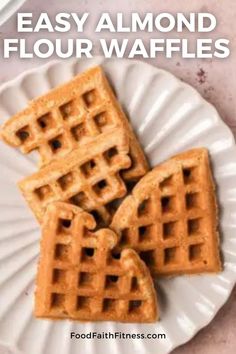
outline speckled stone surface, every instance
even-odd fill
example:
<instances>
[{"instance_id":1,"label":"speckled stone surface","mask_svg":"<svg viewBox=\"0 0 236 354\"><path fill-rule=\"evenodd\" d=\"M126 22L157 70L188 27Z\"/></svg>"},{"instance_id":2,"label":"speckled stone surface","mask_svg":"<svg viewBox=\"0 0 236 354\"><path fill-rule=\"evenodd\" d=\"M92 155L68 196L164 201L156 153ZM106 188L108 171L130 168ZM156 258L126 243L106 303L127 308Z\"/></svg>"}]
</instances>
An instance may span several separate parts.
<instances>
[{"instance_id":1,"label":"speckled stone surface","mask_svg":"<svg viewBox=\"0 0 236 354\"><path fill-rule=\"evenodd\" d=\"M67 0L63 1L53 0L48 1L28 0L23 6L21 10L27 12L33 12L36 17L41 12L47 11L52 17L58 12L90 12L90 25L86 27L85 37L93 39L98 37L92 31L93 25L103 11L112 13L123 12L128 15L133 11L142 13L151 12L155 13L164 12L211 12L217 17L218 23L217 29L211 34L211 38L227 37L230 41L231 55L227 59L199 60L195 59L185 60L177 55L171 59L166 59L162 56L157 59L145 60L152 64L168 70L181 79L191 84L209 101L214 104L221 116L236 135L236 106L234 102L236 89L236 72L235 68L236 52L236 0L226 0L222 1L214 0L167 0L163 1L147 0L86 0ZM236 289L234 289L228 301L208 326L200 331L191 341L175 350L173 354L197 353L202 354L214 354L219 352L223 354L234 354L236 350L236 338L235 334L236 322ZM47 59L20 60L15 57L8 60L0 59L0 77L1 83L13 78L25 70L47 62ZM1 38L11 38L20 37L16 32L16 15L9 20L1 27ZM193 41L198 35L186 31L180 35ZM30 43L41 37L42 33L26 35ZM0 346L0 354L11 354L8 350ZM152 36L147 33L139 34L145 40ZM73 29L70 34L70 38L76 38L76 33ZM56 38L57 34L44 34L48 37ZM124 38L126 34L116 34L117 38ZM99 49L95 46L94 53L99 54ZM62 34L61 38L67 38L68 34ZM135 35L129 34L128 38L133 39ZM172 38L176 37L176 33L172 33ZM107 39L112 35L106 34ZM168 33L165 37L171 37Z\"/></svg>"}]
</instances>

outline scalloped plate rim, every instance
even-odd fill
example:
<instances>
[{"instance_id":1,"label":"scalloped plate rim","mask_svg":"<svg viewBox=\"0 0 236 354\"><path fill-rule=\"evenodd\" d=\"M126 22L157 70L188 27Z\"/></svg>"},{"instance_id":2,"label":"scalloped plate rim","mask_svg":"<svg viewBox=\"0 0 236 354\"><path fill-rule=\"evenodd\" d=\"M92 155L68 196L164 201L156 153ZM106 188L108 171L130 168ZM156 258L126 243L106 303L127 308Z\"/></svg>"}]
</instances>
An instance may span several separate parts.
<instances>
[{"instance_id":1,"label":"scalloped plate rim","mask_svg":"<svg viewBox=\"0 0 236 354\"><path fill-rule=\"evenodd\" d=\"M145 66L168 75L178 81L179 85L186 87L192 91L196 95L204 102L204 105L210 106L214 113L218 123L224 130L230 140L230 147L236 148L235 139L232 132L222 119L216 109L212 104L205 100L197 90L187 83L183 82L170 72L166 70L156 67L151 64L141 61L137 60L123 59L119 59L112 57L111 59L107 59L101 56L94 56L92 60L95 65L94 61L102 65L104 62L108 62L112 60L118 61L121 66L123 62L124 63L131 63ZM87 59L79 59L74 58L66 60L53 60L46 63L37 67L32 68L27 70L23 72L15 78L8 81L4 83L0 86L0 95L9 88L17 86L28 76L32 74L41 72L45 72L55 65L62 64L72 65L86 60ZM220 301L211 315L207 317L202 326L193 330L190 335L186 335L185 339L179 341L171 346L170 351L183 344L188 342L192 338L196 335L196 333L210 323L220 309L228 299L232 291L236 281L236 273L234 273L234 280L232 276L230 280L230 284L228 287L228 294ZM0 338L0 344L8 344L8 343L3 341ZM63 80L61 84L63 84ZM11 344L9 343L9 347Z\"/></svg>"}]
</instances>

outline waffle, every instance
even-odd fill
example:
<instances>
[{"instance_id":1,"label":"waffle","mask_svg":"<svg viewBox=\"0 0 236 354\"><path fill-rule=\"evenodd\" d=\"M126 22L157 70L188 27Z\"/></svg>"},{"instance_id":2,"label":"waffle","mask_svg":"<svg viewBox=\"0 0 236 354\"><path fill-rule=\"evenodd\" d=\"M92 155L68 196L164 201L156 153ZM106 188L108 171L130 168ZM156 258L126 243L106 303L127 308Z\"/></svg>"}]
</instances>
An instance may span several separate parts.
<instances>
[{"instance_id":1,"label":"waffle","mask_svg":"<svg viewBox=\"0 0 236 354\"><path fill-rule=\"evenodd\" d=\"M14 147L19 147L23 153L28 153L34 150L39 152L41 159L40 166L44 166L49 163L65 156L74 149L94 139L95 136L104 136L104 132L111 131L118 127L124 130L129 136L130 157L132 161L130 168L124 172L124 176L125 180L136 180L145 174L148 168L144 155L140 146L125 115L117 101L108 82L105 77L100 67L94 67L73 79L69 82L51 91L45 95L30 102L29 106L23 111L17 114L7 121L2 128L1 135L4 141Z\"/></svg>"},{"instance_id":2,"label":"waffle","mask_svg":"<svg viewBox=\"0 0 236 354\"><path fill-rule=\"evenodd\" d=\"M120 175L120 171L129 167L131 162L129 156L129 139L122 129L117 129L112 132L107 132L95 139L91 142L71 152L65 157L46 166L37 172L19 182L19 186L24 196L39 222L42 223L47 206L54 201L60 201L69 202L91 212L96 219L100 227L109 224L117 199L124 197L127 191L125 184Z\"/></svg>"},{"instance_id":3,"label":"waffle","mask_svg":"<svg viewBox=\"0 0 236 354\"><path fill-rule=\"evenodd\" d=\"M126 248L131 248L137 251L149 267L153 274L162 275L171 275L187 273L217 272L221 270L221 265L218 246L217 217L217 207L214 189L214 185L210 169L209 159L207 150L203 148L198 148L180 154L156 167L140 180L133 190L131 195L126 197L115 214L110 227L121 237L116 252Z\"/></svg>"},{"instance_id":4,"label":"waffle","mask_svg":"<svg viewBox=\"0 0 236 354\"><path fill-rule=\"evenodd\" d=\"M96 232L92 232L96 224L95 220L92 215L73 205L59 202L50 205L45 215L43 226L43 235L41 241L41 253L38 271L35 299L35 316L55 319L60 318L67 318L77 320L87 320L91 321L102 320L107 320L125 322L154 322L157 318L157 303L155 289L148 269L133 250L124 250L118 259L111 254L111 250L115 245L118 239L116 234L108 229L101 229Z\"/></svg>"}]
</instances>

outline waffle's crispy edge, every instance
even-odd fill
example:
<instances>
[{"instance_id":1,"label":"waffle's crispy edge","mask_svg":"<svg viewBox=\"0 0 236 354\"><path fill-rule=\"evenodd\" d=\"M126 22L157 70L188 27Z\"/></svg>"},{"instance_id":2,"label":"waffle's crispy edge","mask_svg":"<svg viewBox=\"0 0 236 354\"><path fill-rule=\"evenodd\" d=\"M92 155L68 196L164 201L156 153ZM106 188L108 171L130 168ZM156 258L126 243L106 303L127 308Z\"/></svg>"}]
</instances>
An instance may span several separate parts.
<instances>
[{"instance_id":1,"label":"waffle's crispy edge","mask_svg":"<svg viewBox=\"0 0 236 354\"><path fill-rule=\"evenodd\" d=\"M126 197L118 209L114 216L110 226L120 237L120 241L117 249L120 250L129 247L135 249L146 261L152 273L159 275L169 275L190 273L214 272L218 272L222 269L219 251L218 211L215 193L215 187L210 168L208 153L205 148L196 148L173 157L155 168L142 178L134 188L131 195ZM181 181L181 170L187 170L187 166L196 168L192 173L196 173L196 180L185 184L184 179L180 184L175 192L179 195L173 209L177 208L178 212L168 211L168 214L158 214L157 219L151 220L151 213L142 218L137 216L138 208L144 200L152 196L150 207L157 203L161 203L161 197L173 193L167 183L170 176L178 176L178 180ZM156 228L156 232L151 233L151 239L145 242L145 233L142 242L140 240L140 234L135 242L133 235L137 235L136 231L141 232L139 227L148 224L154 224ZM198 191L200 198L198 202L201 204L186 209L185 202L186 194ZM161 239L164 234L164 226L162 224L168 224L166 230L170 229L175 230L172 238ZM193 260L187 259L187 252ZM200 258L201 252L203 252L204 258ZM174 254L180 255L174 260ZM197 252L199 252L199 259L197 259ZM180 220L181 224L175 223ZM186 257L186 262L182 260ZM162 190L159 186L163 185ZM173 261L171 265L171 256Z\"/></svg>"},{"instance_id":2,"label":"waffle's crispy edge","mask_svg":"<svg viewBox=\"0 0 236 354\"><path fill-rule=\"evenodd\" d=\"M101 67L94 67L75 77L71 81L56 88L44 95L31 101L26 109L9 119L1 128L1 138L8 144L15 147L19 147L23 153L28 153L36 148L41 156L41 167L66 155L75 148L90 141L97 135L103 135L103 130L99 132L99 129L91 118L100 112L103 108L112 114L112 123L107 129L123 128L129 137L130 155L133 162L131 168L124 172L124 178L128 180L137 180L146 173L148 169L148 165L141 147L137 140L133 131L105 76ZM62 119L61 107L75 101L77 105L75 109L76 113L72 120L66 119ZM93 90L95 88L99 95L98 103L91 107L87 107L83 100L84 94ZM49 113L53 115L49 117L49 121L54 125L48 131L46 126L41 127L36 123L32 124ZM88 130L85 134L85 139L75 141L73 132L80 124L79 135L82 131L81 121L83 125L83 129ZM18 134L20 130L28 126L31 128L29 138L25 140L21 141ZM50 142L57 138L62 139L61 147L56 150L56 153L52 152Z\"/></svg>"},{"instance_id":3,"label":"waffle's crispy edge","mask_svg":"<svg viewBox=\"0 0 236 354\"><path fill-rule=\"evenodd\" d=\"M113 211L113 206L109 206L113 201L126 195L127 190L124 182L121 176L122 171L126 169L130 166L129 149L128 137L122 129L117 129L112 132L108 132L102 136L98 136L91 142L71 152L65 157L46 166L35 173L19 182L19 187L22 193L39 222L42 223L47 206L52 202L57 201L62 201L74 203L83 208L89 211L96 210L104 221L103 225L107 225L110 221L111 215ZM100 194L94 191L94 187L99 181L107 181L109 189L102 189ZM95 161L95 168L90 170L88 176L83 173L85 164L91 163L91 161ZM61 186L61 180L72 173L72 183L67 186ZM117 154L110 159L105 158L104 154L115 147ZM80 193L84 193L88 200L82 201L74 200ZM48 188L49 193L41 199L42 189Z\"/></svg>"},{"instance_id":4,"label":"waffle's crispy edge","mask_svg":"<svg viewBox=\"0 0 236 354\"><path fill-rule=\"evenodd\" d=\"M35 297L35 316L39 317L55 319L60 318L67 318L75 320L87 320L91 321L104 320L108 320L124 322L154 322L159 317L156 295L152 279L148 270L135 251L127 249L123 251L120 260L116 260L112 258L110 264L111 250L115 245L117 241L117 237L115 233L108 229L102 229L96 232L92 232L96 224L93 217L79 208L65 203L58 202L49 205L44 220L42 231L40 260L38 266L37 283ZM115 274L119 275L119 290L113 290L104 289L101 282L94 280L91 287L85 288L79 283L77 284L79 277L77 273L85 272L85 268L88 273L92 272L101 279L106 274ZM101 257L95 260L95 268L92 262L83 263L79 260L80 246L89 243L100 252ZM59 241L71 247L67 263L63 259L59 261L55 258L55 246ZM144 307L140 307L140 312L130 311L126 311L124 307L127 300L133 298L138 300L138 296L141 296ZM61 219L72 220L73 229L71 230L72 238L66 234L65 235L58 231L59 220ZM120 302L115 304L124 310L114 310L105 309L99 305L100 301L105 304L103 297L108 297L112 299L116 299ZM67 271L67 278L60 282L52 284L52 276L54 268L59 269L63 269ZM86 299L84 299L84 304L75 309L74 297L82 294L84 298L90 297L94 303L90 308L85 306ZM133 296L130 289L126 294L128 283L132 277L136 277L139 285L140 294L136 289ZM52 293L64 294L64 303L52 304ZM105 258L110 261L104 262ZM94 291L95 296L91 295ZM78 264L74 259L78 260ZM76 281L74 284L72 280Z\"/></svg>"}]
</instances>

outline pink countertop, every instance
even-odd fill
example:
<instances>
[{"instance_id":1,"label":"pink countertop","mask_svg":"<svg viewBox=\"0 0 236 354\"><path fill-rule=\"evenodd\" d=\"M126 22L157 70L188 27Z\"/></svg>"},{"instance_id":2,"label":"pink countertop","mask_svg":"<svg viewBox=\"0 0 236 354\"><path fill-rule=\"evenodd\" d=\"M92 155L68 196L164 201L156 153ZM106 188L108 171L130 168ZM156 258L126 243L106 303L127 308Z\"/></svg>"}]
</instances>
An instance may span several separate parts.
<instances>
[{"instance_id":1,"label":"pink countertop","mask_svg":"<svg viewBox=\"0 0 236 354\"><path fill-rule=\"evenodd\" d=\"M47 11L51 17L58 12L90 12L91 24L98 19L99 15L104 11L112 13L121 12L128 14L133 11L142 13L151 12L155 13L164 12L211 12L217 17L218 25L215 31L211 34L211 38L225 37L231 41L231 55L225 60L213 59L201 60L195 59L185 60L177 55L172 59L159 58L146 61L174 73L178 77L194 86L206 99L215 105L221 116L230 127L236 136L236 107L234 103L236 88L236 72L235 68L236 54L236 4L234 0L226 0L222 1L214 0L167 0L163 1L145 0L96 0L69 0L61 1L55 0L45 1L29 0L21 7L22 12L33 12L37 18L38 13ZM214 354L218 352L225 354L234 354L236 346L235 330L236 326L236 288L230 298L211 323L197 334L190 342L175 350L174 354L196 353L205 354ZM48 60L35 59L31 60L12 58L8 60L0 59L0 78L2 83L14 77L25 70L47 62ZM14 16L2 26L0 34L2 38L16 38L16 17ZM88 26L83 37L93 39L97 36L92 31L92 26ZM42 33L26 35L31 43L42 36ZM187 32L182 33L182 37L193 39L198 35ZM70 38L76 38L76 32L70 32ZM8 352L0 347L0 354L7 354ZM149 35L142 33L143 38L148 39ZM117 38L126 37L121 34L116 34ZM50 38L56 38L56 34L50 34ZM98 50L95 46L95 53L99 54ZM64 38L69 36L64 34Z\"/></svg>"}]
</instances>

